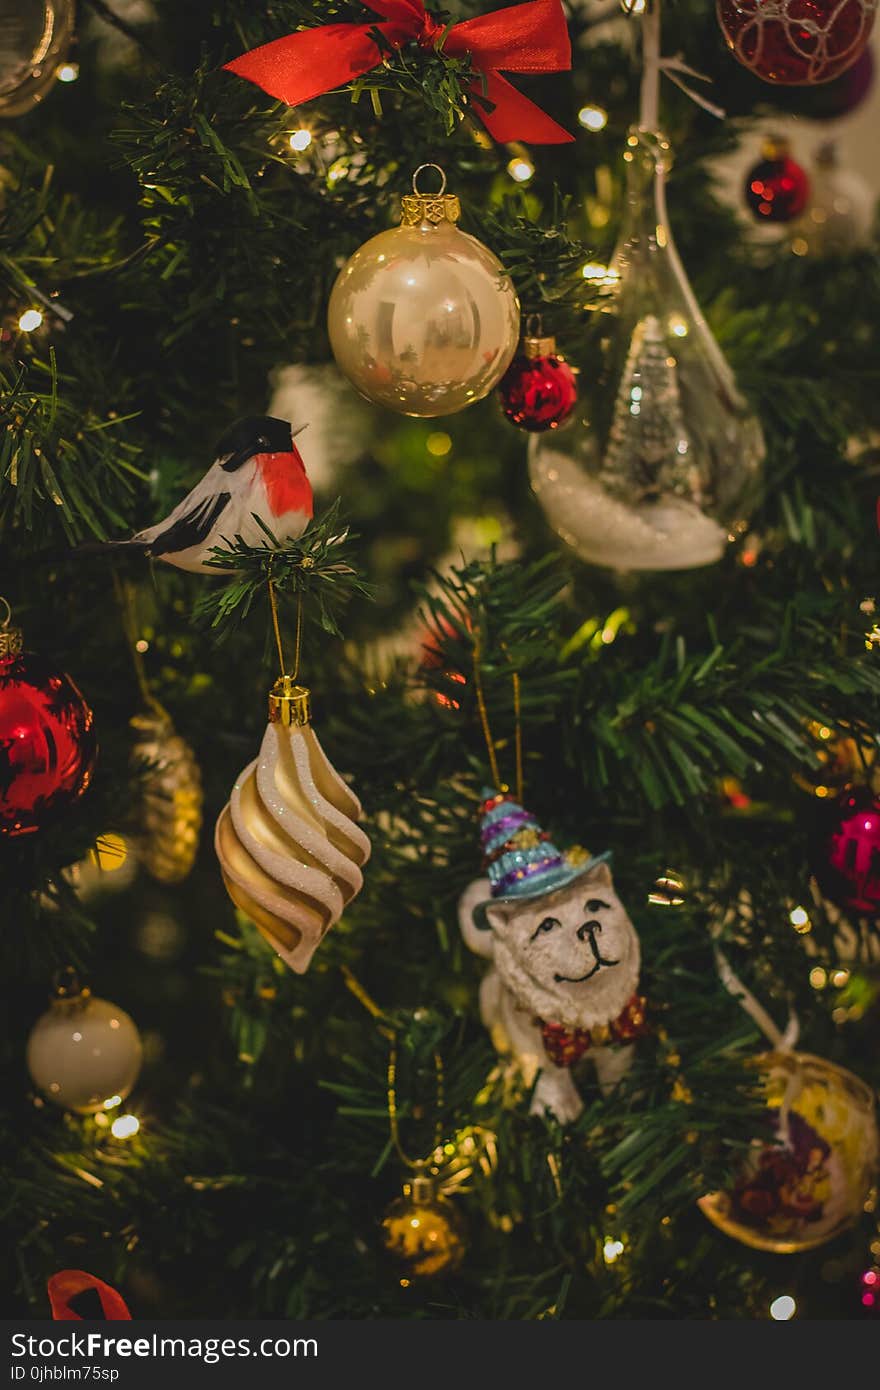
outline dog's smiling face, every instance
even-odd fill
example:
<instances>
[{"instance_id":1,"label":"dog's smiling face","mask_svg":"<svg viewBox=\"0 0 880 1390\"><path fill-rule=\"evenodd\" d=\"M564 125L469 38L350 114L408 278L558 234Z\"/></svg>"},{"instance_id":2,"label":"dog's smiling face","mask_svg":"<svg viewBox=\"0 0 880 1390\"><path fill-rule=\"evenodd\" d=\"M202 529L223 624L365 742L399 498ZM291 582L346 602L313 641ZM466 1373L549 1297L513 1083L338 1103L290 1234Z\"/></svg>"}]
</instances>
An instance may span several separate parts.
<instances>
[{"instance_id":1,"label":"dog's smiling face","mask_svg":"<svg viewBox=\"0 0 880 1390\"><path fill-rule=\"evenodd\" d=\"M634 928L614 888L612 875L606 862L563 888L532 900L493 903L486 908L486 917L492 932L494 962L506 986L544 1022L559 1022L570 1028L606 1023L617 1017L637 989L640 961L639 941Z\"/></svg>"}]
</instances>

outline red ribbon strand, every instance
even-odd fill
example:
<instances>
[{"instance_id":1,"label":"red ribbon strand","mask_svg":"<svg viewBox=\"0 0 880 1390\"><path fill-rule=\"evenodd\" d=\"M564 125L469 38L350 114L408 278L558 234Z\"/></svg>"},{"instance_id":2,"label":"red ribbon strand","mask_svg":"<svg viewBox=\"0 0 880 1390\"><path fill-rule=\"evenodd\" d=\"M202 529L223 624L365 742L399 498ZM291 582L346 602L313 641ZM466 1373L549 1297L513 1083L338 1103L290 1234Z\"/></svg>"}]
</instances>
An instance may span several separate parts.
<instances>
[{"instance_id":1,"label":"red ribbon strand","mask_svg":"<svg viewBox=\"0 0 880 1390\"><path fill-rule=\"evenodd\" d=\"M472 108L496 141L542 144L571 142L573 137L501 75L501 70L524 73L556 72L571 69L570 42L561 0L531 0L456 24L448 29L427 13L422 0L365 0L382 19L374 24L339 23L296 32L247 52L226 65L226 69L250 81L277 99L295 107L346 85L381 63L382 53L373 35L377 29L392 48L414 40L427 49L436 46L445 32L442 51L456 58L468 55L481 76L472 83L471 92L493 103L492 111L476 100Z\"/></svg>"}]
</instances>

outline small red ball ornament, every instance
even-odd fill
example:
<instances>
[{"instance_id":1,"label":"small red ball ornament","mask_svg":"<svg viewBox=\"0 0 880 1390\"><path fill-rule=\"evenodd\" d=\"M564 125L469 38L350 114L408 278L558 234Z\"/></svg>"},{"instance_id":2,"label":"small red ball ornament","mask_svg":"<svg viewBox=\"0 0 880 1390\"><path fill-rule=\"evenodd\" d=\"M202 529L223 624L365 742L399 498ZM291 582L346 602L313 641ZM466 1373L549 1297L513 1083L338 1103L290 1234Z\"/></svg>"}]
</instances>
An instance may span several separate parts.
<instances>
[{"instance_id":1,"label":"small red ball ornament","mask_svg":"<svg viewBox=\"0 0 880 1390\"><path fill-rule=\"evenodd\" d=\"M767 138L762 149L762 158L747 174L745 184L746 202L757 220L786 223L799 215L807 205L810 194L810 184L806 171L790 156L788 142L775 138Z\"/></svg>"},{"instance_id":2,"label":"small red ball ornament","mask_svg":"<svg viewBox=\"0 0 880 1390\"><path fill-rule=\"evenodd\" d=\"M555 337L540 334L526 335L498 387L503 411L509 421L530 432L542 432L557 428L569 418L577 402L576 373L557 349Z\"/></svg>"},{"instance_id":3,"label":"small red ball ornament","mask_svg":"<svg viewBox=\"0 0 880 1390\"><path fill-rule=\"evenodd\" d=\"M57 671L44 657L22 651L21 630L9 627L9 613L0 631L0 838L18 836L38 831L52 814L75 801L89 785L97 751L92 712L69 676Z\"/></svg>"},{"instance_id":4,"label":"small red ball ornament","mask_svg":"<svg viewBox=\"0 0 880 1390\"><path fill-rule=\"evenodd\" d=\"M816 844L811 867L822 894L840 907L857 915L873 917L880 915L880 799L867 785L847 786L826 810Z\"/></svg>"},{"instance_id":5,"label":"small red ball ornament","mask_svg":"<svg viewBox=\"0 0 880 1390\"><path fill-rule=\"evenodd\" d=\"M785 85L815 85L831 81L856 63L866 48L873 26L878 0L717 0L718 19L726 42L739 62L765 81Z\"/></svg>"}]
</instances>

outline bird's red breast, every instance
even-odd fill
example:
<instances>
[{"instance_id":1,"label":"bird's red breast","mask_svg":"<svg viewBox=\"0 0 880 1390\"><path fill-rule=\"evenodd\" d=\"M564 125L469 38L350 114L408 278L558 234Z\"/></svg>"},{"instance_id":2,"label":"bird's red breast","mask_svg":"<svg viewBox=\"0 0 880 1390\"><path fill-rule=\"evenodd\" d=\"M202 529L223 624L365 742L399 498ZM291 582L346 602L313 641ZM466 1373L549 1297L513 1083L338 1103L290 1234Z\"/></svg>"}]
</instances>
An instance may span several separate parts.
<instances>
[{"instance_id":1,"label":"bird's red breast","mask_svg":"<svg viewBox=\"0 0 880 1390\"><path fill-rule=\"evenodd\" d=\"M124 1300L114 1288L97 1277L81 1270L68 1269L57 1272L48 1279L47 1287L53 1320L131 1320L131 1315Z\"/></svg>"},{"instance_id":2,"label":"bird's red breast","mask_svg":"<svg viewBox=\"0 0 880 1390\"><path fill-rule=\"evenodd\" d=\"M258 454L255 459L264 483L269 507L274 516L280 516L292 511L304 513L309 518L313 517L313 498L311 486L306 474L304 464L296 447L290 452Z\"/></svg>"}]
</instances>

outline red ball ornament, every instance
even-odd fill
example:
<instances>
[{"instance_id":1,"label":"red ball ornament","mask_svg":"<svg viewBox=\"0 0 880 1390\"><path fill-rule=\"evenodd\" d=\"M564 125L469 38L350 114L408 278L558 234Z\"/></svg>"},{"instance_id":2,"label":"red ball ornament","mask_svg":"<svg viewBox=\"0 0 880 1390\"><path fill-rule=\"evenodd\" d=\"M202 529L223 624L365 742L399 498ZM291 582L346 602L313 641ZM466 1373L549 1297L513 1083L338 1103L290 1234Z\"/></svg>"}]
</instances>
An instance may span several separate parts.
<instances>
[{"instance_id":1,"label":"red ball ornament","mask_svg":"<svg viewBox=\"0 0 880 1390\"><path fill-rule=\"evenodd\" d=\"M765 81L785 85L814 85L831 81L856 63L866 48L873 26L878 0L718 0L717 9L719 22L726 42L739 62Z\"/></svg>"},{"instance_id":2,"label":"red ball ornament","mask_svg":"<svg viewBox=\"0 0 880 1390\"><path fill-rule=\"evenodd\" d=\"M843 909L860 916L880 916L880 798L866 785L852 785L845 788L824 814L813 857L813 872L822 894Z\"/></svg>"},{"instance_id":3,"label":"red ball ornament","mask_svg":"<svg viewBox=\"0 0 880 1390\"><path fill-rule=\"evenodd\" d=\"M810 194L810 182L804 169L791 158L787 141L770 138L764 142L761 159L746 176L744 192L747 203L757 220L786 223L799 215L807 205Z\"/></svg>"},{"instance_id":4,"label":"red ball ornament","mask_svg":"<svg viewBox=\"0 0 880 1390\"><path fill-rule=\"evenodd\" d=\"M554 336L527 335L523 338L520 348L499 384L498 389L504 414L514 424L530 432L542 432L557 428L569 418L577 402L576 373L557 349Z\"/></svg>"},{"instance_id":5,"label":"red ball ornament","mask_svg":"<svg viewBox=\"0 0 880 1390\"><path fill-rule=\"evenodd\" d=\"M69 676L57 671L44 657L22 651L21 630L9 628L9 616L0 630L0 837L13 837L38 831L52 814L75 801L89 785L97 751L92 712Z\"/></svg>"}]
</instances>

